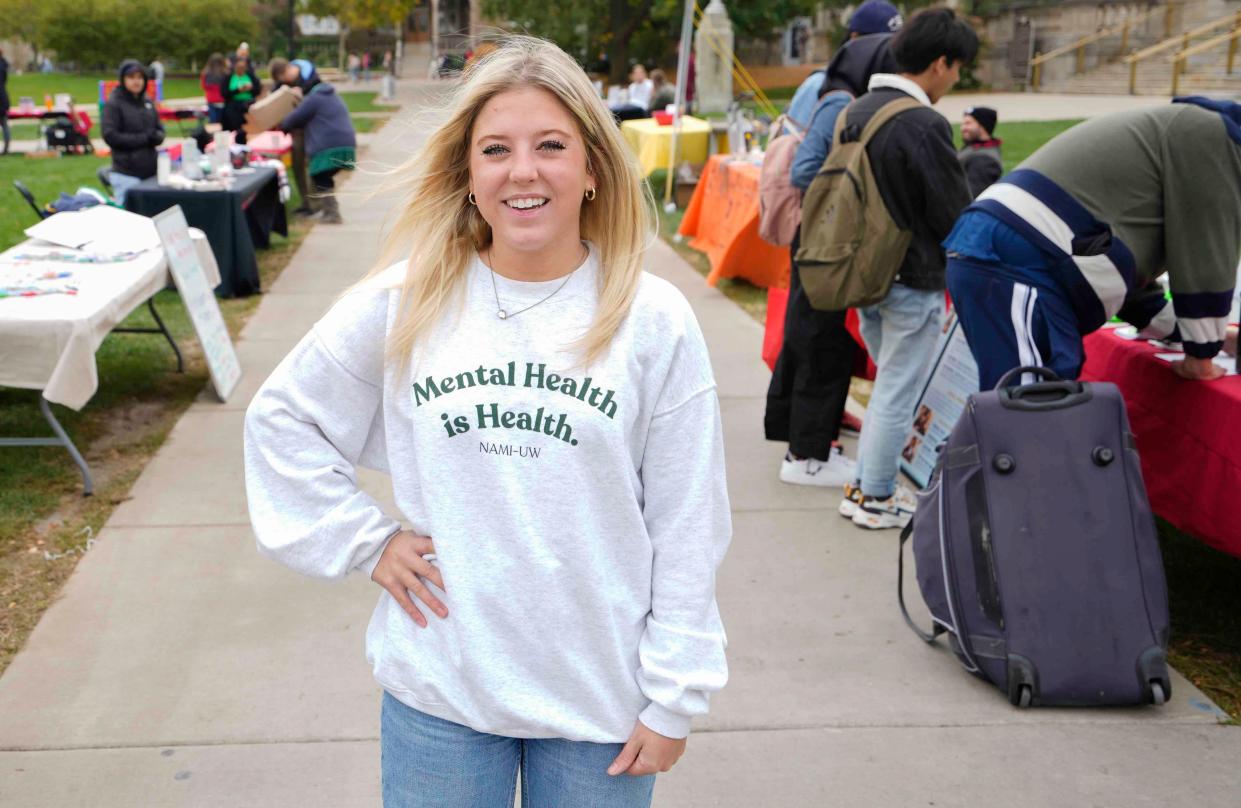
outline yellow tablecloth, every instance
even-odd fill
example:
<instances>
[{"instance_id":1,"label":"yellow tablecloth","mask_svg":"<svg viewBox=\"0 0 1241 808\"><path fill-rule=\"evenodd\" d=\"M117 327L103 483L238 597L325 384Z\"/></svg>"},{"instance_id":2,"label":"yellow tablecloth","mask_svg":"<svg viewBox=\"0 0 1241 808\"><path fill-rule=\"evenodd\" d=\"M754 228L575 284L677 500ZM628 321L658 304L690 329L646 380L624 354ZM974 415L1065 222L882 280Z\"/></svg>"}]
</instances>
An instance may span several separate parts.
<instances>
[{"instance_id":1,"label":"yellow tablecloth","mask_svg":"<svg viewBox=\"0 0 1241 808\"><path fill-rule=\"evenodd\" d=\"M673 129L673 125L660 125L656 120L650 118L624 121L621 127L622 133L636 154L644 177L657 169L668 167ZM706 163L708 156L708 145L711 128L710 122L687 115L683 119L678 140L678 162L685 161L695 164Z\"/></svg>"}]
</instances>

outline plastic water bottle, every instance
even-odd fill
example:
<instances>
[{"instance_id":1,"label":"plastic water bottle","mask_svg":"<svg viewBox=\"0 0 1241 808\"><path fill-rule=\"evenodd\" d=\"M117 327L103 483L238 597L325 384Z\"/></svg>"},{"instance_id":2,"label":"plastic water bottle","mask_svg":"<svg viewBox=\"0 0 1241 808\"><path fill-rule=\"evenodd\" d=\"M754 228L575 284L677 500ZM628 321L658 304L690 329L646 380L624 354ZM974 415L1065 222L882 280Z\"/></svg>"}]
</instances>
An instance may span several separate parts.
<instances>
[{"instance_id":1,"label":"plastic water bottle","mask_svg":"<svg viewBox=\"0 0 1241 808\"><path fill-rule=\"evenodd\" d=\"M171 173L171 162L168 150L164 148L159 148L157 154L157 183L162 186L169 184Z\"/></svg>"}]
</instances>

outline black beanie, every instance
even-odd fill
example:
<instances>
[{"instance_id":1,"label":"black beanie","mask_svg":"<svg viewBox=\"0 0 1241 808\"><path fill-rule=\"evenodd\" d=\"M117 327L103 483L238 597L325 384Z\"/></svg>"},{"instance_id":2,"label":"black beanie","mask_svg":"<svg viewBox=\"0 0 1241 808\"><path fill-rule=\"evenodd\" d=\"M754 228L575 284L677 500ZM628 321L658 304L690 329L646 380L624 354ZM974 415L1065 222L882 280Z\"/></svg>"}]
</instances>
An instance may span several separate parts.
<instances>
[{"instance_id":1,"label":"black beanie","mask_svg":"<svg viewBox=\"0 0 1241 808\"><path fill-rule=\"evenodd\" d=\"M995 131L998 124L998 115L995 109L981 106L976 106L965 109L965 114L974 118L990 136L994 137Z\"/></svg>"}]
</instances>

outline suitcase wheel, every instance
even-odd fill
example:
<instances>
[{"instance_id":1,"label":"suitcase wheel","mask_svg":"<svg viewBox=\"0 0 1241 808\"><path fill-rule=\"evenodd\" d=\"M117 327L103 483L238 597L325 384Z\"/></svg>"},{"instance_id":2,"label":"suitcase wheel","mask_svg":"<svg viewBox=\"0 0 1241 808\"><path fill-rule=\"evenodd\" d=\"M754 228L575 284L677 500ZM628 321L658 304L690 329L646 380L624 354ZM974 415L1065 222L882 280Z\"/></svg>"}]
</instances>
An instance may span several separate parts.
<instances>
[{"instance_id":1,"label":"suitcase wheel","mask_svg":"<svg viewBox=\"0 0 1241 808\"><path fill-rule=\"evenodd\" d=\"M1162 705L1166 703L1167 699L1161 682L1152 680L1150 684L1152 696L1152 703L1155 705Z\"/></svg>"},{"instance_id":2,"label":"suitcase wheel","mask_svg":"<svg viewBox=\"0 0 1241 808\"><path fill-rule=\"evenodd\" d=\"M1032 688L1028 685L1021 685L1018 698L1015 704L1021 708L1028 708L1032 702Z\"/></svg>"}]
</instances>

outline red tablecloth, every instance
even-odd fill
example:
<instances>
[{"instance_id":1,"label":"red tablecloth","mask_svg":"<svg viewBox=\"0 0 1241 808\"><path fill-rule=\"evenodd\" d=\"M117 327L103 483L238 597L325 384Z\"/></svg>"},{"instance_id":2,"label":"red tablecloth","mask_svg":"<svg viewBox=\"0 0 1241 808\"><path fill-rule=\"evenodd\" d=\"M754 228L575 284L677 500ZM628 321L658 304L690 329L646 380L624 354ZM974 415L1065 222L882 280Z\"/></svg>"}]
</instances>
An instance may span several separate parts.
<instances>
[{"instance_id":1,"label":"red tablecloth","mask_svg":"<svg viewBox=\"0 0 1241 808\"><path fill-rule=\"evenodd\" d=\"M790 268L789 248L775 246L763 240L758 233L759 179L761 168L753 163L718 154L709 158L678 231L681 235L693 237L688 246L708 254L713 269L706 281L714 286L720 278L742 278L761 288L787 287Z\"/></svg>"},{"instance_id":2,"label":"red tablecloth","mask_svg":"<svg viewBox=\"0 0 1241 808\"><path fill-rule=\"evenodd\" d=\"M1142 463L1142 468L1152 507L1156 513L1180 529L1225 552L1241 557L1241 376L1232 376L1212 382L1191 382L1174 375L1168 363L1155 357L1160 351L1144 341L1127 341L1104 329L1085 338L1087 361L1081 378L1088 380L1106 380L1116 383L1124 395Z\"/></svg>"}]
</instances>

